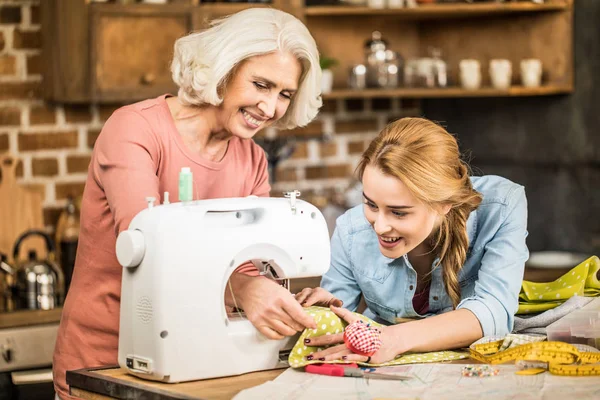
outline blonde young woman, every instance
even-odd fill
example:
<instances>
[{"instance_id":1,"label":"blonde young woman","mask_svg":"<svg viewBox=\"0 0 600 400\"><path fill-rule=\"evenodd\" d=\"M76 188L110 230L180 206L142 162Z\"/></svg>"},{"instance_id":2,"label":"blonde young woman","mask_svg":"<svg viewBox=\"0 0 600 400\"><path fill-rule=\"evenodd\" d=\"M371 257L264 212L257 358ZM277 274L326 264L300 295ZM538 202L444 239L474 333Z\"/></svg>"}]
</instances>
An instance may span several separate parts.
<instances>
[{"instance_id":1,"label":"blonde young woman","mask_svg":"<svg viewBox=\"0 0 600 400\"><path fill-rule=\"evenodd\" d=\"M80 238L73 278L63 311L55 349L53 366L55 389L61 400L71 399L65 378L66 370L117 364L121 269L115 254L116 237L146 205L145 198L151 196L163 203L163 192L169 192L174 200L178 197L178 175L182 167L189 167L194 175L194 199L255 196L268 196L270 191L265 153L250 139L267 126L289 129L308 124L316 115L321 104L319 56L315 42L306 27L295 17L275 9L258 8L245 10L215 23L209 29L183 37L176 42L172 70L173 80L180 87L177 96L167 94L118 109L107 121L94 147L82 202ZM289 292L275 282L246 273L234 273L230 280L237 301L253 324L268 338L278 339L315 325ZM231 294L227 292L226 303L233 306ZM199 266L209 273L210 266Z\"/></svg>"},{"instance_id":2,"label":"blonde young woman","mask_svg":"<svg viewBox=\"0 0 600 400\"><path fill-rule=\"evenodd\" d=\"M363 185L364 205L353 208L339 218L332 240L332 258L330 270L322 277L321 288L306 289L297 295L297 300L306 306L328 302L339 316L353 323L355 319L350 311L356 311L362 295L366 303L365 316L388 325L382 331L382 347L370 357L353 353L343 344L336 345L311 355L309 359L358 361L376 363L388 361L405 352L423 352L456 348L468 345L485 335L504 335L512 330L528 250L526 245L527 205L523 187L498 176L469 177L468 166L461 160L456 139L442 127L425 119L405 118L388 125L366 150L358 167L358 173ZM321 346L343 343L342 334L309 338L307 344Z\"/></svg>"}]
</instances>

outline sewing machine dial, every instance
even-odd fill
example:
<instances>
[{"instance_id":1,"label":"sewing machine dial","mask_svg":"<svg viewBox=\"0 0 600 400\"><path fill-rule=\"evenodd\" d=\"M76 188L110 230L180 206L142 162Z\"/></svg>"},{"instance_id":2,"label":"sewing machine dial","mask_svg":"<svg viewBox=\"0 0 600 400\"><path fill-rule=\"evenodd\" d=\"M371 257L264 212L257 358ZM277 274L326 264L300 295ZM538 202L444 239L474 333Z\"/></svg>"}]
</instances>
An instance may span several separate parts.
<instances>
[{"instance_id":1,"label":"sewing machine dial","mask_svg":"<svg viewBox=\"0 0 600 400\"><path fill-rule=\"evenodd\" d=\"M124 267L137 267L142 261L145 251L145 244L144 237L141 231L137 230L125 230L120 233L117 239L116 246L116 253L119 263Z\"/></svg>"}]
</instances>

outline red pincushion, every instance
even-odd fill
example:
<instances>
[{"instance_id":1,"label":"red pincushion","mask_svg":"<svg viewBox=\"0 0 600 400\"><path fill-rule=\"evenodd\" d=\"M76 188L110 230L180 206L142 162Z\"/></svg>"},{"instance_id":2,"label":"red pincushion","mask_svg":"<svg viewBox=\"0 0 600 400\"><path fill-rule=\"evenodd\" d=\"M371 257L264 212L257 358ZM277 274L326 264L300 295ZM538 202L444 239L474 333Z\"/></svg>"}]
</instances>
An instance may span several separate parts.
<instances>
[{"instance_id":1,"label":"red pincushion","mask_svg":"<svg viewBox=\"0 0 600 400\"><path fill-rule=\"evenodd\" d=\"M377 328L363 322L364 321L359 320L348 325L344 331L344 340L346 347L354 353L371 357L381 346L381 331Z\"/></svg>"}]
</instances>

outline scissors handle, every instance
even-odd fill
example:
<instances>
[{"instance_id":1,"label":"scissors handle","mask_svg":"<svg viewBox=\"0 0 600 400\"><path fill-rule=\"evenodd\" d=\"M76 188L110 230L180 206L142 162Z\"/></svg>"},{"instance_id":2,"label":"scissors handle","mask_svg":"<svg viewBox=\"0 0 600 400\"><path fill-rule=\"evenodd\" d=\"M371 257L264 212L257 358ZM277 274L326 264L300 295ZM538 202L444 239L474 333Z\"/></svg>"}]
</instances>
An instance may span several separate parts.
<instances>
[{"instance_id":1,"label":"scissors handle","mask_svg":"<svg viewBox=\"0 0 600 400\"><path fill-rule=\"evenodd\" d=\"M346 376L346 368L358 368L358 366L355 362L351 364L311 364L305 366L305 372L316 374L332 376L339 376L341 377Z\"/></svg>"}]
</instances>

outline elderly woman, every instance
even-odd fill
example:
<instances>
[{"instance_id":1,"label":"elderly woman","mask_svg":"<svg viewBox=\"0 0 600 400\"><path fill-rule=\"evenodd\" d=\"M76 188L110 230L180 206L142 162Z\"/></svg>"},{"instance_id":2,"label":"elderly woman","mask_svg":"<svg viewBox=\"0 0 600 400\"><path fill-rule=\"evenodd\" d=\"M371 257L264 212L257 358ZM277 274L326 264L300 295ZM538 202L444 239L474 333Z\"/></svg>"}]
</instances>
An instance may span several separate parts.
<instances>
[{"instance_id":1,"label":"elderly woman","mask_svg":"<svg viewBox=\"0 0 600 400\"><path fill-rule=\"evenodd\" d=\"M107 120L95 145L83 197L81 213L81 232L74 274L63 312L54 355L54 381L58 397L70 399L65 377L67 370L106 365L117 364L121 270L115 254L116 237L146 205L145 197L151 196L162 201L163 193L178 194L178 174L183 167L189 167L193 173L194 199L255 196L269 196L266 154L250 139L267 126L288 129L308 124L316 115L321 104L319 84L321 75L316 45L307 28L293 16L277 10L261 8L243 11L216 22L209 29L180 38L176 43L172 68L173 78L179 89L177 96L165 95L120 108ZM314 326L314 321L303 312L302 308L288 291L270 280L247 273L234 273L230 281L235 299L228 292L225 302L243 308L250 321L267 337L277 339Z\"/></svg>"}]
</instances>

